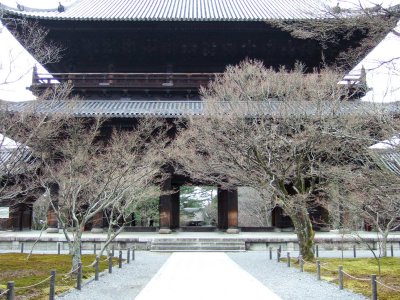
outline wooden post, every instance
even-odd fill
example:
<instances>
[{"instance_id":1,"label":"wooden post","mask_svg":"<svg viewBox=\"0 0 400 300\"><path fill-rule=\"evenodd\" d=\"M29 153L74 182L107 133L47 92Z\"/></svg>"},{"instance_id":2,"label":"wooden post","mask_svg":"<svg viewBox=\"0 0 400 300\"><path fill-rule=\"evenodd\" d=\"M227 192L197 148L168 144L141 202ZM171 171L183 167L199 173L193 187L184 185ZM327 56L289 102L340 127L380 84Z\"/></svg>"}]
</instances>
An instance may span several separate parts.
<instances>
[{"instance_id":1,"label":"wooden post","mask_svg":"<svg viewBox=\"0 0 400 300\"><path fill-rule=\"evenodd\" d=\"M272 247L269 247L269 259L272 260Z\"/></svg>"},{"instance_id":2,"label":"wooden post","mask_svg":"<svg viewBox=\"0 0 400 300\"><path fill-rule=\"evenodd\" d=\"M98 281L99 279L99 257L96 257L95 268L95 281Z\"/></svg>"},{"instance_id":3,"label":"wooden post","mask_svg":"<svg viewBox=\"0 0 400 300\"><path fill-rule=\"evenodd\" d=\"M300 272L304 272L304 262L302 257L300 254L299 258L300 268Z\"/></svg>"},{"instance_id":4,"label":"wooden post","mask_svg":"<svg viewBox=\"0 0 400 300\"><path fill-rule=\"evenodd\" d=\"M93 247L94 245L93 250L95 256L97 251L97 246L95 242L93 245Z\"/></svg>"},{"instance_id":5,"label":"wooden post","mask_svg":"<svg viewBox=\"0 0 400 300\"><path fill-rule=\"evenodd\" d=\"M371 298L372 300L376 300L378 299L377 288L376 276L377 275L373 274L371 276L371 290L372 294Z\"/></svg>"},{"instance_id":6,"label":"wooden post","mask_svg":"<svg viewBox=\"0 0 400 300\"><path fill-rule=\"evenodd\" d=\"M77 290L81 290L82 278L82 263L79 263L78 266L77 282L76 288Z\"/></svg>"},{"instance_id":7,"label":"wooden post","mask_svg":"<svg viewBox=\"0 0 400 300\"><path fill-rule=\"evenodd\" d=\"M132 261L136 260L135 259L135 246L132 250Z\"/></svg>"},{"instance_id":8,"label":"wooden post","mask_svg":"<svg viewBox=\"0 0 400 300\"><path fill-rule=\"evenodd\" d=\"M59 241L57 244L57 252L59 256L61 252L61 244Z\"/></svg>"},{"instance_id":9,"label":"wooden post","mask_svg":"<svg viewBox=\"0 0 400 300\"><path fill-rule=\"evenodd\" d=\"M321 274L320 261L318 260L316 261L317 275L317 280L321 280Z\"/></svg>"},{"instance_id":10,"label":"wooden post","mask_svg":"<svg viewBox=\"0 0 400 300\"><path fill-rule=\"evenodd\" d=\"M7 300L15 300L14 282L15 281L10 281L8 282L7 283Z\"/></svg>"},{"instance_id":11,"label":"wooden post","mask_svg":"<svg viewBox=\"0 0 400 300\"><path fill-rule=\"evenodd\" d=\"M318 259L319 255L319 247L320 246L316 245L316 256Z\"/></svg>"},{"instance_id":12,"label":"wooden post","mask_svg":"<svg viewBox=\"0 0 400 300\"><path fill-rule=\"evenodd\" d=\"M343 290L344 286L343 277L343 266L339 266L338 269L338 276L339 286L339 290Z\"/></svg>"},{"instance_id":13,"label":"wooden post","mask_svg":"<svg viewBox=\"0 0 400 300\"><path fill-rule=\"evenodd\" d=\"M122 268L122 250L119 250L119 268Z\"/></svg>"},{"instance_id":14,"label":"wooden post","mask_svg":"<svg viewBox=\"0 0 400 300\"><path fill-rule=\"evenodd\" d=\"M21 250L20 248L22 254L23 252L24 254L24 243L22 242L20 246L21 246ZM392 254L392 256L393 256L393 255Z\"/></svg>"},{"instance_id":15,"label":"wooden post","mask_svg":"<svg viewBox=\"0 0 400 300\"><path fill-rule=\"evenodd\" d=\"M130 261L130 248L128 248L127 251L127 262L129 265Z\"/></svg>"},{"instance_id":16,"label":"wooden post","mask_svg":"<svg viewBox=\"0 0 400 300\"><path fill-rule=\"evenodd\" d=\"M291 264L290 257L290 252L287 252L287 265L290 269Z\"/></svg>"},{"instance_id":17,"label":"wooden post","mask_svg":"<svg viewBox=\"0 0 400 300\"><path fill-rule=\"evenodd\" d=\"M356 252L356 245L353 245L353 257L356 258L357 257Z\"/></svg>"},{"instance_id":18,"label":"wooden post","mask_svg":"<svg viewBox=\"0 0 400 300\"><path fill-rule=\"evenodd\" d=\"M49 300L54 300L55 298L55 284L56 274L56 270L51 270L50 286L49 293Z\"/></svg>"},{"instance_id":19,"label":"wooden post","mask_svg":"<svg viewBox=\"0 0 400 300\"><path fill-rule=\"evenodd\" d=\"M277 252L277 262L280 262L280 250L278 247Z\"/></svg>"},{"instance_id":20,"label":"wooden post","mask_svg":"<svg viewBox=\"0 0 400 300\"><path fill-rule=\"evenodd\" d=\"M111 255L108 259L108 270L111 275L112 272L112 257Z\"/></svg>"},{"instance_id":21,"label":"wooden post","mask_svg":"<svg viewBox=\"0 0 400 300\"><path fill-rule=\"evenodd\" d=\"M391 251L391 257L394 257L394 254L393 243L391 243L391 249L390 247Z\"/></svg>"}]
</instances>

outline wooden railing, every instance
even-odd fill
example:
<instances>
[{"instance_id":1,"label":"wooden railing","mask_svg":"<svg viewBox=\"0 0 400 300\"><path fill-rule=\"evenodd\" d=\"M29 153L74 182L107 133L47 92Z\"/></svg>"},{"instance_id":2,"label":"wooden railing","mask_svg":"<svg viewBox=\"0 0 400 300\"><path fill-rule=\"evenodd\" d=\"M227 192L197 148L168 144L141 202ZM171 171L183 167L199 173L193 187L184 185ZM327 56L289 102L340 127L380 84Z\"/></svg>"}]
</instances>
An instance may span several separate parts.
<instances>
[{"instance_id":1,"label":"wooden railing","mask_svg":"<svg viewBox=\"0 0 400 300\"><path fill-rule=\"evenodd\" d=\"M73 86L75 90L102 90L106 89L139 90L180 91L197 91L202 86L206 86L210 81L214 80L219 73L52 73L53 78L49 78L49 76L44 74L35 74L33 86L41 88L46 88L53 85L55 79L61 82L70 82Z\"/></svg>"}]
</instances>

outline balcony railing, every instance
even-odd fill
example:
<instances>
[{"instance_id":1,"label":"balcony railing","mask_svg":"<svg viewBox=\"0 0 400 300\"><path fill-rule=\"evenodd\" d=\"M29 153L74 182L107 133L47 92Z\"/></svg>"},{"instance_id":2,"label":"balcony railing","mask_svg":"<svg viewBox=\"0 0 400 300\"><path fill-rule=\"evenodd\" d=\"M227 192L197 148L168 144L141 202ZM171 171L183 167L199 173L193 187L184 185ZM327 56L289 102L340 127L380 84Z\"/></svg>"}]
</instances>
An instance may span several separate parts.
<instances>
[{"instance_id":1,"label":"balcony railing","mask_svg":"<svg viewBox=\"0 0 400 300\"><path fill-rule=\"evenodd\" d=\"M68 82L72 84L75 91L84 90L84 91L97 90L145 91L176 91L197 92L200 86L207 86L209 82L215 79L221 73L52 73L52 78L48 75L35 73L34 76L33 86L40 89L50 87L56 83L55 79L59 82Z\"/></svg>"}]
</instances>

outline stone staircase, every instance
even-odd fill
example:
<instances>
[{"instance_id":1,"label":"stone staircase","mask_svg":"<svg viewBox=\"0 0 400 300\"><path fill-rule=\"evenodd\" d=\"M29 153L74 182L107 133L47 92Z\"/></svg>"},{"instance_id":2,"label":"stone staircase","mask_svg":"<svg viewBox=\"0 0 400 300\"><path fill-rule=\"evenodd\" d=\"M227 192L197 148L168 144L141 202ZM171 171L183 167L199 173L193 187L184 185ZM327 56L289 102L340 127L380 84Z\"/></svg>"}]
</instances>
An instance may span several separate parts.
<instances>
[{"instance_id":1,"label":"stone staircase","mask_svg":"<svg viewBox=\"0 0 400 300\"><path fill-rule=\"evenodd\" d=\"M226 238L221 239L215 238L216 239L208 238L157 238L152 240L150 247L150 251L161 252L172 252L185 251L189 252L194 251L228 251L232 252L237 251L245 251L245 241L236 239Z\"/></svg>"}]
</instances>

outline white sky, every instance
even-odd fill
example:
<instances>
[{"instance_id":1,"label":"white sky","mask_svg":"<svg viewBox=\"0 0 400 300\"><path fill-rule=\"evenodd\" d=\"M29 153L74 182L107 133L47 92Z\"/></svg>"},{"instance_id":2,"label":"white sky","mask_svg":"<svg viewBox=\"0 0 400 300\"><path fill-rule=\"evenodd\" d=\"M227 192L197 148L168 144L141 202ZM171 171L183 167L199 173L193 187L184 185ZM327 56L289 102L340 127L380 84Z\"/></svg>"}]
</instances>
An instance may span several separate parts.
<instances>
[{"instance_id":1,"label":"white sky","mask_svg":"<svg viewBox=\"0 0 400 300\"><path fill-rule=\"evenodd\" d=\"M19 1L13 0L0 0L0 4L1 3L11 8L13 8L17 9L17 3L23 6L28 9L33 8L43 10L53 10L57 9L60 1L64 6L68 6L77 1L78 0L17 0Z\"/></svg>"},{"instance_id":2,"label":"white sky","mask_svg":"<svg viewBox=\"0 0 400 300\"><path fill-rule=\"evenodd\" d=\"M30 101L36 99L32 92L27 89L32 83L32 74L35 64L38 68L38 72L42 74L48 74L47 70L42 67L23 47L5 27L0 23L0 100L6 101Z\"/></svg>"}]
</instances>

